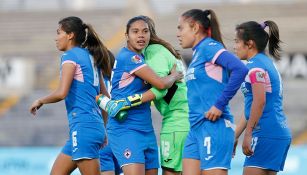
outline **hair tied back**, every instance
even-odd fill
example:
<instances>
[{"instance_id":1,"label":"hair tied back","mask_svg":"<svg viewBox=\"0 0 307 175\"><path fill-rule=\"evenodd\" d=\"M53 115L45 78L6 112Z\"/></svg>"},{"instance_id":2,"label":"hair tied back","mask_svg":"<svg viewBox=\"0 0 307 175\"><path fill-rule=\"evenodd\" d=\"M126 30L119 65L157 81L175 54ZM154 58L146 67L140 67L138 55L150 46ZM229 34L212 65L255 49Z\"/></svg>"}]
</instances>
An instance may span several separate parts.
<instances>
[{"instance_id":1,"label":"hair tied back","mask_svg":"<svg viewBox=\"0 0 307 175\"><path fill-rule=\"evenodd\" d=\"M209 14L210 16L210 11L208 10L204 10L203 13L207 18L208 16Z\"/></svg>"},{"instance_id":2,"label":"hair tied back","mask_svg":"<svg viewBox=\"0 0 307 175\"><path fill-rule=\"evenodd\" d=\"M263 23L260 23L261 28L264 29L268 26L267 25L265 22L261 22Z\"/></svg>"}]
</instances>

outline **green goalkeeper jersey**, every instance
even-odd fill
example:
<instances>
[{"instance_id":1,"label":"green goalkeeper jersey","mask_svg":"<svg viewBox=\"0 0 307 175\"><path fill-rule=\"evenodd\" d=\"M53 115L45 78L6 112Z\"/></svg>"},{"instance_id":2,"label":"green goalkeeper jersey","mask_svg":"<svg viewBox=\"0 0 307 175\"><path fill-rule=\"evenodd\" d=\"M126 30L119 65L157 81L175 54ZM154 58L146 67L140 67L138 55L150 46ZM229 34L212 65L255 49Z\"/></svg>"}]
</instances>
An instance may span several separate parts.
<instances>
[{"instance_id":1,"label":"green goalkeeper jersey","mask_svg":"<svg viewBox=\"0 0 307 175\"><path fill-rule=\"evenodd\" d=\"M155 94L156 98L154 101L154 103L157 109L163 117L161 133L168 133L176 131L189 131L188 108L187 93L187 89L186 84L182 79L182 82L177 82L176 85L178 86L175 93L171 93L167 94L170 89L162 90L152 87L150 90ZM151 44L144 50L145 60L146 64L155 71L155 73L161 77L168 76L174 64L177 64L177 70L181 71L185 74L185 68L182 61L177 59L168 49L163 46L159 44ZM168 100L164 99L167 95Z\"/></svg>"}]
</instances>

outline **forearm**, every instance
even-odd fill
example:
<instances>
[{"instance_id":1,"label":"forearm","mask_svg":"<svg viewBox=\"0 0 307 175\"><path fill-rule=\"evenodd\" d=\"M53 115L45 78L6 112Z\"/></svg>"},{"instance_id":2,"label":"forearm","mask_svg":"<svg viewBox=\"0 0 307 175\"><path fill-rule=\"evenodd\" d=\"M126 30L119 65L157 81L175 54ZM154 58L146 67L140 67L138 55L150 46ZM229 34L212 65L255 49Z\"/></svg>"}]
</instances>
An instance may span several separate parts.
<instances>
[{"instance_id":1,"label":"forearm","mask_svg":"<svg viewBox=\"0 0 307 175\"><path fill-rule=\"evenodd\" d=\"M64 98L65 100L66 94L62 93L61 93L57 90L51 93L51 94L46 96L39 99L39 101L43 104L55 103L63 100Z\"/></svg>"},{"instance_id":2,"label":"forearm","mask_svg":"<svg viewBox=\"0 0 307 175\"><path fill-rule=\"evenodd\" d=\"M254 130L257 125L262 115L264 106L264 103L256 101L255 99L252 104L251 109L250 116L246 126L246 132L251 133L252 133L253 130L253 128Z\"/></svg>"},{"instance_id":3,"label":"forearm","mask_svg":"<svg viewBox=\"0 0 307 175\"><path fill-rule=\"evenodd\" d=\"M216 64L220 65L225 68L230 72L230 75L229 80L221 95L216 102L215 105L219 110L223 111L225 107L233 97L234 96L244 80L245 77L248 72L248 70L244 64L237 58L231 54L227 51L221 54L216 61Z\"/></svg>"},{"instance_id":4,"label":"forearm","mask_svg":"<svg viewBox=\"0 0 307 175\"><path fill-rule=\"evenodd\" d=\"M142 94L142 98L141 99L142 103L148 102L154 100L156 96L155 95L151 90L150 90L146 91L146 92Z\"/></svg>"},{"instance_id":5,"label":"forearm","mask_svg":"<svg viewBox=\"0 0 307 175\"><path fill-rule=\"evenodd\" d=\"M241 135L245 129L247 124L247 122L244 115L243 113L238 124L236 127L235 134L235 138L238 139Z\"/></svg>"},{"instance_id":6,"label":"forearm","mask_svg":"<svg viewBox=\"0 0 307 175\"><path fill-rule=\"evenodd\" d=\"M167 76L162 78L161 79L164 85L164 88L162 89L167 89L171 87L176 81L176 76L173 74L171 74Z\"/></svg>"}]
</instances>

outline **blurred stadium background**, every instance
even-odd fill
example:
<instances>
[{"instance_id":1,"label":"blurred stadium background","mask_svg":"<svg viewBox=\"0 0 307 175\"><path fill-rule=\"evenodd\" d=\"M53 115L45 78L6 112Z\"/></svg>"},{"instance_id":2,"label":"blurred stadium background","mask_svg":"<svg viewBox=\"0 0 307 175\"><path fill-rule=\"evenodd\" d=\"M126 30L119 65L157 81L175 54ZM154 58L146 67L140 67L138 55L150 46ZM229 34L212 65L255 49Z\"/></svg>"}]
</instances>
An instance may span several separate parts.
<instances>
[{"instance_id":1,"label":"blurred stadium background","mask_svg":"<svg viewBox=\"0 0 307 175\"><path fill-rule=\"evenodd\" d=\"M179 15L185 11L192 8L211 9L215 10L219 18L224 39L228 48L232 51L235 25L248 20L262 22L269 19L274 21L279 25L281 38L283 42L282 47L284 51L282 60L277 63L284 80L284 108L288 118L288 122L293 134L293 143L286 164L285 171L279 174L288 175L302 175L307 173L307 167L303 166L307 160L307 64L307 49L306 45L307 37L307 0L301 0L111 0L0 0L0 141L0 175L34 174L48 174L53 161L68 137L68 127L64 103L60 103L47 105L40 109L36 118L32 117L28 111L29 106L33 100L50 92L57 86L59 75L59 57L61 53L57 51L54 41L58 21L62 18L68 16L79 16L87 23L91 23L101 36L105 44L115 53L125 45L124 31L127 20L132 17L141 14L150 16L155 20L158 33L161 37L172 43L182 54L188 65L192 54L190 50L183 50L179 47L176 37L177 20ZM230 175L241 174L243 159L243 154L239 150L232 164ZM239 92L231 103L233 113L237 121L240 115L243 102ZM159 136L161 117L153 107L153 121L157 136Z\"/></svg>"}]
</instances>

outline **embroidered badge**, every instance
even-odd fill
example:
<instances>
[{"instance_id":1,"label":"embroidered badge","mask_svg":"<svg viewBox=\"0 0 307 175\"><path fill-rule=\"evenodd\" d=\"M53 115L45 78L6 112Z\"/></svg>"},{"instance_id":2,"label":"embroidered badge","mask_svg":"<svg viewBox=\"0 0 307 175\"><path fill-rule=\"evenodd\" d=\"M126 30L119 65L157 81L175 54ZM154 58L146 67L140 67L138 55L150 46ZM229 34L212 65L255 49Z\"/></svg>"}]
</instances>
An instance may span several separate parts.
<instances>
[{"instance_id":1,"label":"embroidered badge","mask_svg":"<svg viewBox=\"0 0 307 175\"><path fill-rule=\"evenodd\" d=\"M261 72L256 72L256 78L257 82L263 82L264 84L265 80L265 73Z\"/></svg>"},{"instance_id":2,"label":"embroidered badge","mask_svg":"<svg viewBox=\"0 0 307 175\"><path fill-rule=\"evenodd\" d=\"M127 148L124 152L124 156L128 159L131 157L131 151L128 149Z\"/></svg>"},{"instance_id":3,"label":"embroidered badge","mask_svg":"<svg viewBox=\"0 0 307 175\"><path fill-rule=\"evenodd\" d=\"M142 60L140 56L136 55L134 55L131 59L131 61L137 64L140 63L142 63Z\"/></svg>"}]
</instances>

